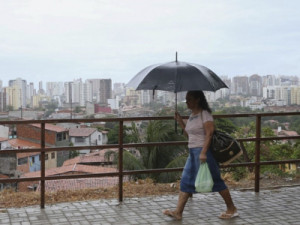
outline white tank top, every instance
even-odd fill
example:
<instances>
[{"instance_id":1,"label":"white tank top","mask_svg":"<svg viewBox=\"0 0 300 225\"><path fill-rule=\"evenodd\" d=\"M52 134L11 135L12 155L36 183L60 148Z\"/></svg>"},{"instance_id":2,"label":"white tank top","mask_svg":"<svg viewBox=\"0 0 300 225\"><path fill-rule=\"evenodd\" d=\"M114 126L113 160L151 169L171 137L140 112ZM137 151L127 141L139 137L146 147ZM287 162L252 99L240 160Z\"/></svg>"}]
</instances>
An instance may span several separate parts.
<instances>
[{"instance_id":1,"label":"white tank top","mask_svg":"<svg viewBox=\"0 0 300 225\"><path fill-rule=\"evenodd\" d=\"M202 115L201 117L201 113L194 115L191 114L186 124L186 125L185 129L188 134L188 148L203 147L204 142L205 138L205 131L203 125L203 123L210 121L213 121L213 117L212 116L208 111L204 110L203 112L202 110ZM203 118L203 122L202 120Z\"/></svg>"}]
</instances>

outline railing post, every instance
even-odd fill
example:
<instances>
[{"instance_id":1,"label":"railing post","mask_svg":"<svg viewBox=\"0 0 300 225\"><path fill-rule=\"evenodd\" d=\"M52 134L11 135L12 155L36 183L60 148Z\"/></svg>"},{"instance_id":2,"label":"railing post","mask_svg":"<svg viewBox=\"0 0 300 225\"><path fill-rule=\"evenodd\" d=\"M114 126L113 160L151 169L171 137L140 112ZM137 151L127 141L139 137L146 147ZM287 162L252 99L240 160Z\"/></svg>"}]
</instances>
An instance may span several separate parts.
<instances>
[{"instance_id":1,"label":"railing post","mask_svg":"<svg viewBox=\"0 0 300 225\"><path fill-rule=\"evenodd\" d=\"M257 139L255 143L255 192L259 192L260 180L260 150L261 126L261 115L257 114L256 117L256 137Z\"/></svg>"},{"instance_id":2,"label":"railing post","mask_svg":"<svg viewBox=\"0 0 300 225\"><path fill-rule=\"evenodd\" d=\"M44 209L45 207L45 123L42 122L41 125L41 181L40 179L41 187L40 191L41 199L41 208Z\"/></svg>"},{"instance_id":3,"label":"railing post","mask_svg":"<svg viewBox=\"0 0 300 225\"><path fill-rule=\"evenodd\" d=\"M121 119L119 122L119 201L122 202L123 200L123 122Z\"/></svg>"}]
</instances>

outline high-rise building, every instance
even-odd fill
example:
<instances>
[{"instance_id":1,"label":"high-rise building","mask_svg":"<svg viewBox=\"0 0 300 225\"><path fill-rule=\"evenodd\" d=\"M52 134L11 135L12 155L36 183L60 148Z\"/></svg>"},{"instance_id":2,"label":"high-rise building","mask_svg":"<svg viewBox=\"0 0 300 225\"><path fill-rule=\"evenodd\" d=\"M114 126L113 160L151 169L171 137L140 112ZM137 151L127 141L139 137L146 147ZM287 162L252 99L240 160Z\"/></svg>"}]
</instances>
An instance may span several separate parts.
<instances>
[{"instance_id":1,"label":"high-rise building","mask_svg":"<svg viewBox=\"0 0 300 225\"><path fill-rule=\"evenodd\" d=\"M298 86L292 86L291 89L291 104L294 105L300 105L300 87Z\"/></svg>"},{"instance_id":2,"label":"high-rise building","mask_svg":"<svg viewBox=\"0 0 300 225\"><path fill-rule=\"evenodd\" d=\"M21 107L26 107L26 103L28 98L30 102L30 98L31 97L27 96L27 90L26 92L27 87L27 83L26 80L22 80L21 78L17 78L16 80L9 80L9 89L7 92L7 99L9 99L9 101L7 101L7 104L13 106L14 110L18 109Z\"/></svg>"},{"instance_id":3,"label":"high-rise building","mask_svg":"<svg viewBox=\"0 0 300 225\"><path fill-rule=\"evenodd\" d=\"M89 82L91 85L91 89L93 102L95 102L106 105L107 103L107 99L111 99L112 97L112 83L111 79L88 79L87 82Z\"/></svg>"},{"instance_id":4,"label":"high-rise building","mask_svg":"<svg viewBox=\"0 0 300 225\"><path fill-rule=\"evenodd\" d=\"M111 99L112 97L112 83L111 79L101 79L100 82L100 104L107 104L107 99Z\"/></svg>"},{"instance_id":5,"label":"high-rise building","mask_svg":"<svg viewBox=\"0 0 300 225\"><path fill-rule=\"evenodd\" d=\"M246 76L235 76L237 77L233 77L233 80L231 89L231 93L234 94L239 94L248 95L249 91L249 84L248 77Z\"/></svg>"},{"instance_id":6,"label":"high-rise building","mask_svg":"<svg viewBox=\"0 0 300 225\"><path fill-rule=\"evenodd\" d=\"M89 79L85 81L88 82L91 84L92 100L94 102L100 102L100 79Z\"/></svg>"},{"instance_id":7,"label":"high-rise building","mask_svg":"<svg viewBox=\"0 0 300 225\"><path fill-rule=\"evenodd\" d=\"M262 79L259 75L255 74L251 76L250 75L249 82L249 94L252 96L262 96Z\"/></svg>"},{"instance_id":8,"label":"high-rise building","mask_svg":"<svg viewBox=\"0 0 300 225\"><path fill-rule=\"evenodd\" d=\"M17 110L24 106L22 106L22 89L15 85L13 86L6 87L6 100L7 106L11 106L13 110Z\"/></svg>"},{"instance_id":9,"label":"high-rise building","mask_svg":"<svg viewBox=\"0 0 300 225\"><path fill-rule=\"evenodd\" d=\"M115 96L121 96L123 95L124 97L125 93L125 84L123 83L114 83L113 88L114 97Z\"/></svg>"},{"instance_id":10,"label":"high-rise building","mask_svg":"<svg viewBox=\"0 0 300 225\"><path fill-rule=\"evenodd\" d=\"M0 112L2 112L6 110L6 93L5 89L0 89Z\"/></svg>"},{"instance_id":11,"label":"high-rise building","mask_svg":"<svg viewBox=\"0 0 300 225\"><path fill-rule=\"evenodd\" d=\"M47 96L53 97L54 96L60 96L64 94L64 86L63 82L46 82L46 92Z\"/></svg>"}]
</instances>

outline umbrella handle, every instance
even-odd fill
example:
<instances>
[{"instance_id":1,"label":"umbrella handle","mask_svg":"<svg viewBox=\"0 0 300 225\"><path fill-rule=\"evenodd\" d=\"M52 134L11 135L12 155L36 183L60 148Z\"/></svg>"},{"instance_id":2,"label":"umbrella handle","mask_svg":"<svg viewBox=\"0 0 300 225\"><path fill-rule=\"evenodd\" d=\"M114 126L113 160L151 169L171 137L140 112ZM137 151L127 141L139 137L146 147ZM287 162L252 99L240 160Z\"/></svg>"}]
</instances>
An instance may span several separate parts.
<instances>
[{"instance_id":1,"label":"umbrella handle","mask_svg":"<svg viewBox=\"0 0 300 225\"><path fill-rule=\"evenodd\" d=\"M175 94L175 114L177 111L177 91ZM177 135L177 129L178 131L177 126L177 122L175 118L175 132ZM176 56L177 58L177 54L176 52Z\"/></svg>"}]
</instances>

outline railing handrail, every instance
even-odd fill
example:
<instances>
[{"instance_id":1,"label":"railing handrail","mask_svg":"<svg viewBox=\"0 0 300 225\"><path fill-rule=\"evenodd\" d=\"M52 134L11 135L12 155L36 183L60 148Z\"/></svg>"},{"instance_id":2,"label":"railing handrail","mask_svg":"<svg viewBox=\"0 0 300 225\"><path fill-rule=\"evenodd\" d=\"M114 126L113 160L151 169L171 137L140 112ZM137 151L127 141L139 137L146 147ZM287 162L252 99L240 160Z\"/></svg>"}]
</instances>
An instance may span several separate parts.
<instances>
[{"instance_id":1,"label":"railing handrail","mask_svg":"<svg viewBox=\"0 0 300 225\"><path fill-rule=\"evenodd\" d=\"M145 143L123 143L123 129L125 121L156 120L172 120L175 118L171 116L161 116L159 117L128 117L88 119L65 119L43 120L30 120L8 121L0 121L0 125L21 124L41 124L41 148L20 149L14 150L1 150L0 153L16 153L41 152L41 176L37 177L23 178L0 179L1 183L5 183L29 181L41 181L41 208L45 208L45 181L48 180L72 179L79 178L86 178L112 176L119 176L119 201L123 201L123 175L131 175L145 173L168 172L181 171L183 168L157 169L146 170L126 171L123 170L123 148L135 148L151 146L182 145L187 145L186 141L159 142ZM69 150L67 151L87 149L108 149L115 148L119 149L119 172L73 175L49 176L45 177L45 152L62 151ZM89 123L102 122L119 122L119 139L118 144L112 144L92 146L85 146L53 147L46 147L45 138L45 124L62 123L73 123L85 122ZM246 166L255 168L255 191L259 192L260 165L268 165L288 163L295 163L300 162L300 159L285 160L277 161L268 161L260 162L260 142L270 140L300 139L300 135L296 136L266 137L261 137L261 118L269 116L279 116L300 115L300 112L282 112L280 113L253 113L249 114L245 113L239 114L217 114L212 116L215 118L250 117L256 118L256 133L255 137L243 138L236 139L241 142L248 141L255 141L255 162L236 163L220 167L237 167ZM188 116L184 116L184 118L188 118Z\"/></svg>"}]
</instances>

